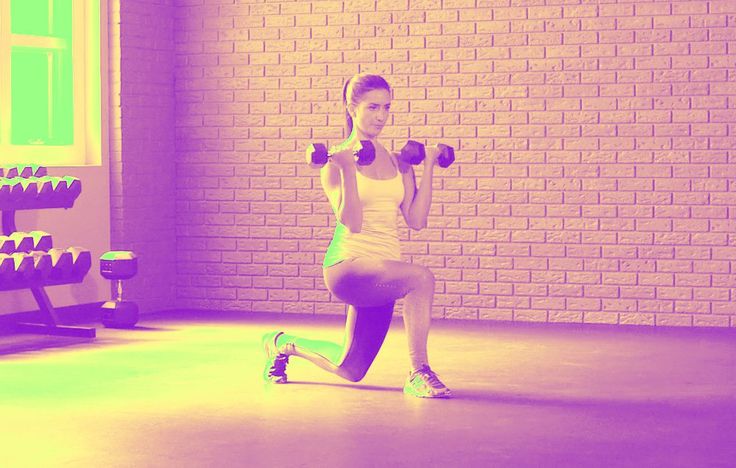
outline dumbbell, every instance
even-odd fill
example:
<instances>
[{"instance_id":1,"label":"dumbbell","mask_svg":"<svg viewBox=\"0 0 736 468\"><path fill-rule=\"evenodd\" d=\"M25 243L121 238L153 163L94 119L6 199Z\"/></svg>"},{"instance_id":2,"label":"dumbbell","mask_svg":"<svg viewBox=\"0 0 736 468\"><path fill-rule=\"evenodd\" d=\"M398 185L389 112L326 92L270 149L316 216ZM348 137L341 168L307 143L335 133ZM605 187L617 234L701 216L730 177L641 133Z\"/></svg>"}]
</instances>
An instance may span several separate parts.
<instances>
[{"instance_id":1,"label":"dumbbell","mask_svg":"<svg viewBox=\"0 0 736 468\"><path fill-rule=\"evenodd\" d=\"M37 197L39 201L51 202L55 200L68 199L75 199L81 192L81 181L77 178L69 176L60 177L54 176L44 176L40 177L29 177L28 180L36 183L38 187L38 193Z\"/></svg>"},{"instance_id":2,"label":"dumbbell","mask_svg":"<svg viewBox=\"0 0 736 468\"><path fill-rule=\"evenodd\" d=\"M14 232L9 236L0 236L0 253L11 254L17 252L25 252L33 249L34 240L24 232Z\"/></svg>"},{"instance_id":3,"label":"dumbbell","mask_svg":"<svg viewBox=\"0 0 736 468\"><path fill-rule=\"evenodd\" d=\"M16 253L8 254L0 253L0 283L3 281L11 281L19 279L28 279L32 277L34 273L34 258L30 254L24 253Z\"/></svg>"},{"instance_id":4,"label":"dumbbell","mask_svg":"<svg viewBox=\"0 0 736 468\"><path fill-rule=\"evenodd\" d=\"M0 252L6 253L21 252L28 252L33 250L42 251L47 251L52 248L53 241L49 233L41 231L34 231L28 232L16 231L7 236L0 236Z\"/></svg>"},{"instance_id":5,"label":"dumbbell","mask_svg":"<svg viewBox=\"0 0 736 468\"><path fill-rule=\"evenodd\" d=\"M9 255L5 253L0 253L0 286L3 280L7 281L14 278L15 273L15 263L13 258Z\"/></svg>"},{"instance_id":6,"label":"dumbbell","mask_svg":"<svg viewBox=\"0 0 736 468\"><path fill-rule=\"evenodd\" d=\"M21 181L26 179L16 178L11 179L5 178L0 178L0 202L11 203L15 203L24 198L27 185L24 185Z\"/></svg>"},{"instance_id":7,"label":"dumbbell","mask_svg":"<svg viewBox=\"0 0 736 468\"><path fill-rule=\"evenodd\" d=\"M59 177L45 176L37 177L33 176L28 178L28 180L37 183L37 199L40 201L46 201L50 200L56 190L58 185L61 180Z\"/></svg>"},{"instance_id":8,"label":"dumbbell","mask_svg":"<svg viewBox=\"0 0 736 468\"><path fill-rule=\"evenodd\" d=\"M66 176L62 177L51 177L53 192L52 194L48 194L46 200L53 203L68 203L73 201L80 195L82 188L80 179L70 176Z\"/></svg>"},{"instance_id":9,"label":"dumbbell","mask_svg":"<svg viewBox=\"0 0 736 468\"><path fill-rule=\"evenodd\" d=\"M10 254L15 252L15 241L8 236L0 236L0 254Z\"/></svg>"},{"instance_id":10,"label":"dumbbell","mask_svg":"<svg viewBox=\"0 0 736 468\"><path fill-rule=\"evenodd\" d=\"M399 158L402 162L413 165L418 165L424 161L426 154L425 146L417 141L409 140L402 148L399 154ZM442 144L438 144L437 146L440 150L440 154L438 158L438 163L440 167L445 168L449 167L455 161L454 148L450 146Z\"/></svg>"},{"instance_id":11,"label":"dumbbell","mask_svg":"<svg viewBox=\"0 0 736 468\"><path fill-rule=\"evenodd\" d=\"M91 269L91 252L79 247L71 247L65 250L72 255L72 270L71 274L74 276L83 276Z\"/></svg>"},{"instance_id":12,"label":"dumbbell","mask_svg":"<svg viewBox=\"0 0 736 468\"><path fill-rule=\"evenodd\" d=\"M28 179L19 177L13 177L0 179L0 200L11 201L26 200L33 199L37 196L38 190L37 183Z\"/></svg>"},{"instance_id":13,"label":"dumbbell","mask_svg":"<svg viewBox=\"0 0 736 468\"><path fill-rule=\"evenodd\" d=\"M91 251L78 247L70 247L66 249L52 248L46 253L50 262L50 268L47 276L53 279L61 280L70 278L77 279L84 277L91 267ZM35 253L31 251L31 256ZM47 262L44 258L43 262Z\"/></svg>"},{"instance_id":14,"label":"dumbbell","mask_svg":"<svg viewBox=\"0 0 736 468\"><path fill-rule=\"evenodd\" d=\"M314 143L309 145L306 151L306 159L308 164L313 168L321 168L327 163L331 156L324 144ZM359 165L370 165L375 159L375 147L371 141L367 140L360 140L360 146L354 149L354 155L357 159L356 163Z\"/></svg>"},{"instance_id":15,"label":"dumbbell","mask_svg":"<svg viewBox=\"0 0 736 468\"><path fill-rule=\"evenodd\" d=\"M34 164L30 165L18 165L9 167L5 169L6 174L5 177L10 178L20 177L21 178L36 177L47 176L47 169L46 167ZM0 175L2 175L2 170L0 170Z\"/></svg>"},{"instance_id":16,"label":"dumbbell","mask_svg":"<svg viewBox=\"0 0 736 468\"><path fill-rule=\"evenodd\" d=\"M48 251L52 263L49 277L56 279L67 278L71 275L73 267L74 261L72 254L64 249L53 248Z\"/></svg>"},{"instance_id":17,"label":"dumbbell","mask_svg":"<svg viewBox=\"0 0 736 468\"><path fill-rule=\"evenodd\" d=\"M34 276L37 278L44 279L50 276L53 266L52 258L47 252L43 251L32 251L28 253L33 259L34 269Z\"/></svg>"},{"instance_id":18,"label":"dumbbell","mask_svg":"<svg viewBox=\"0 0 736 468\"><path fill-rule=\"evenodd\" d=\"M103 254L100 258L100 272L103 277L114 281L116 288L116 296L111 300L106 302L101 306L102 312L102 323L109 328L131 328L137 323L139 316L138 306L135 302L123 300L123 280L132 278L137 272L137 257L132 251L110 251Z\"/></svg>"}]
</instances>

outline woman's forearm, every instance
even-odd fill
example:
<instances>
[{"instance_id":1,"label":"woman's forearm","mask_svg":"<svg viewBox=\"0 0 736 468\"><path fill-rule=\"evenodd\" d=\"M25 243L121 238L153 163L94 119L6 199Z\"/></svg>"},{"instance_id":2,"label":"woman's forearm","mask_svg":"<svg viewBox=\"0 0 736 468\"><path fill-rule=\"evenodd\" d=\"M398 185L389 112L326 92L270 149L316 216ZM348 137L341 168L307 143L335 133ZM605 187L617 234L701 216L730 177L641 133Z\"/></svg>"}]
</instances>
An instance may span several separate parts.
<instances>
[{"instance_id":1,"label":"woman's forearm","mask_svg":"<svg viewBox=\"0 0 736 468\"><path fill-rule=\"evenodd\" d=\"M422 229L426 227L432 199L432 184L434 164L425 164L424 169L419 187L412 202L409 215L410 221L410 227L417 230Z\"/></svg>"},{"instance_id":2,"label":"woman's forearm","mask_svg":"<svg viewBox=\"0 0 736 468\"><path fill-rule=\"evenodd\" d=\"M338 211L338 218L339 222L346 226L351 232L356 233L360 232L362 227L362 206L358 194L356 175L356 169L353 165L340 169L341 175L341 191L342 195Z\"/></svg>"}]
</instances>

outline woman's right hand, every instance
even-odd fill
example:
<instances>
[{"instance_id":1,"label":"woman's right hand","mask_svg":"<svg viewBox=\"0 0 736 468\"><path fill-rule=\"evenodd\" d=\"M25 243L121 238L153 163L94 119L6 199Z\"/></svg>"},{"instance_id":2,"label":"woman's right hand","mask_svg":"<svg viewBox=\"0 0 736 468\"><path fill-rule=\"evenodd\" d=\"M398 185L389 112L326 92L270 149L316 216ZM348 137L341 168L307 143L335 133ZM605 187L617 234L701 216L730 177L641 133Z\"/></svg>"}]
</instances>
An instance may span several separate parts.
<instances>
[{"instance_id":1,"label":"woman's right hand","mask_svg":"<svg viewBox=\"0 0 736 468\"><path fill-rule=\"evenodd\" d=\"M343 170L348 169L355 168L356 164L356 160L355 153L354 149L350 148L343 148L335 148L332 153L331 151L330 160L339 168Z\"/></svg>"}]
</instances>

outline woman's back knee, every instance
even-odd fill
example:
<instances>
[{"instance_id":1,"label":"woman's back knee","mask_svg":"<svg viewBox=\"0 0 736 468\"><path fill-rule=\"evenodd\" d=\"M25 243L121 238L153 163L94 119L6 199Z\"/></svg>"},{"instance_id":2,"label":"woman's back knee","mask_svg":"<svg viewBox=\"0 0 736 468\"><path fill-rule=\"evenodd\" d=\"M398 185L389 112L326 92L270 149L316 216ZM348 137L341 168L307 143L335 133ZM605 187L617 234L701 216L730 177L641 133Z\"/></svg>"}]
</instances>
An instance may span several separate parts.
<instances>
[{"instance_id":1,"label":"woman's back knee","mask_svg":"<svg viewBox=\"0 0 736 468\"><path fill-rule=\"evenodd\" d=\"M338 368L337 373L340 377L344 378L349 381L354 382L358 382L362 380L365 376L370 366L351 365L345 366L342 365Z\"/></svg>"}]
</instances>

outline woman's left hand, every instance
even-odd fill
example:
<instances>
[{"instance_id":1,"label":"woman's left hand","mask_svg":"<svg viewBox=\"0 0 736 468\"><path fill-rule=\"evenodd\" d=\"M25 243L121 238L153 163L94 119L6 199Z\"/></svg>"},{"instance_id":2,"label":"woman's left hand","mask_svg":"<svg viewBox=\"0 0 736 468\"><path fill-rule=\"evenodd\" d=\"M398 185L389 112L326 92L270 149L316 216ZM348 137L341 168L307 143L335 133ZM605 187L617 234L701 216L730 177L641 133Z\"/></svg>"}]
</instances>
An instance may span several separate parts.
<instances>
[{"instance_id":1,"label":"woman's left hand","mask_svg":"<svg viewBox=\"0 0 736 468\"><path fill-rule=\"evenodd\" d=\"M441 154L440 148L436 145L432 146L425 146L425 158L424 162L425 166L433 166L437 163L438 159Z\"/></svg>"}]
</instances>

